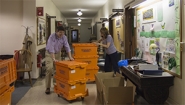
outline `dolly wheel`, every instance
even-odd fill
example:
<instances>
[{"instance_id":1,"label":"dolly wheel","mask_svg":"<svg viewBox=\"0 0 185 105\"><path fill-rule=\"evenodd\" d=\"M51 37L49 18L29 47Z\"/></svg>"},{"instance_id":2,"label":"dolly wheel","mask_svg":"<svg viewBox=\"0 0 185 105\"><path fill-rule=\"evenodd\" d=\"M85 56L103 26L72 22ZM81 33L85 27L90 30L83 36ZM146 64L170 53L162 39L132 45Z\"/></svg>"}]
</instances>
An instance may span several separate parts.
<instances>
[{"instance_id":1,"label":"dolly wheel","mask_svg":"<svg viewBox=\"0 0 185 105\"><path fill-rule=\"evenodd\" d=\"M81 100L84 101L84 97L81 97Z\"/></svg>"},{"instance_id":2,"label":"dolly wheel","mask_svg":"<svg viewBox=\"0 0 185 105\"><path fill-rule=\"evenodd\" d=\"M68 100L69 103L72 103L72 100Z\"/></svg>"}]
</instances>

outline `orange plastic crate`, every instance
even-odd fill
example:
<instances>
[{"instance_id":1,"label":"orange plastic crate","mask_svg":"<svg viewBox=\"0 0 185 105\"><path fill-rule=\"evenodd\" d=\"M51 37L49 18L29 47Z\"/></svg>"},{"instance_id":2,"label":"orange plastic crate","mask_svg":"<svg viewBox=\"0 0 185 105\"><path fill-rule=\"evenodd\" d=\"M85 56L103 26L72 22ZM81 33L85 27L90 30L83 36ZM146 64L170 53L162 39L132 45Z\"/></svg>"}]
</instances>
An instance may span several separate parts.
<instances>
[{"instance_id":1,"label":"orange plastic crate","mask_svg":"<svg viewBox=\"0 0 185 105\"><path fill-rule=\"evenodd\" d=\"M6 85L0 88L0 94L2 94L10 88L10 86Z\"/></svg>"},{"instance_id":2,"label":"orange plastic crate","mask_svg":"<svg viewBox=\"0 0 185 105\"><path fill-rule=\"evenodd\" d=\"M56 76L55 75L56 80L56 84L54 88L55 93L56 93L61 96L67 99L68 100L73 100L79 97L85 98L83 97L87 96L88 92L88 90L86 88L86 80L81 80L77 81L69 82L68 81L63 79Z\"/></svg>"},{"instance_id":3,"label":"orange plastic crate","mask_svg":"<svg viewBox=\"0 0 185 105\"><path fill-rule=\"evenodd\" d=\"M58 89L57 90L57 86L54 86L54 92L58 94L58 96L59 96L63 97L69 101L74 100L80 97L83 99L81 100L83 100L85 96L88 96L88 89L86 89L85 93L82 93L76 94L72 96L67 95L66 93Z\"/></svg>"},{"instance_id":4,"label":"orange plastic crate","mask_svg":"<svg viewBox=\"0 0 185 105\"><path fill-rule=\"evenodd\" d=\"M88 64L86 63L74 61L59 61L61 62L57 62L55 63L56 69L56 75L61 78L61 77L69 81L81 80L85 79L86 67Z\"/></svg>"},{"instance_id":5,"label":"orange plastic crate","mask_svg":"<svg viewBox=\"0 0 185 105\"><path fill-rule=\"evenodd\" d=\"M10 87L8 90L1 94L0 95L0 105L11 105L11 97L13 90L14 92L14 87Z\"/></svg>"},{"instance_id":6,"label":"orange plastic crate","mask_svg":"<svg viewBox=\"0 0 185 105\"><path fill-rule=\"evenodd\" d=\"M96 55L91 55L93 56L74 56L75 61L85 62L88 63L87 68L91 68L97 66L98 58L100 56Z\"/></svg>"},{"instance_id":7,"label":"orange plastic crate","mask_svg":"<svg viewBox=\"0 0 185 105\"><path fill-rule=\"evenodd\" d=\"M98 54L97 49L97 45L96 45L92 43L73 43L72 45L74 48L74 56L80 56L84 55L82 56L87 55L97 55Z\"/></svg>"},{"instance_id":8,"label":"orange plastic crate","mask_svg":"<svg viewBox=\"0 0 185 105\"><path fill-rule=\"evenodd\" d=\"M69 82L68 82L63 79L56 76L55 75L56 81L56 85L59 90L63 92L68 96L75 96L75 94L78 94L85 93L86 89L86 79L77 81Z\"/></svg>"},{"instance_id":9,"label":"orange plastic crate","mask_svg":"<svg viewBox=\"0 0 185 105\"><path fill-rule=\"evenodd\" d=\"M93 68L87 68L86 71L86 77L87 81L91 82L94 81L95 81L95 74L97 74L99 69L99 67L97 66Z\"/></svg>"},{"instance_id":10,"label":"orange plastic crate","mask_svg":"<svg viewBox=\"0 0 185 105\"><path fill-rule=\"evenodd\" d=\"M4 85L9 85L14 82L17 78L16 66L15 61L13 58L12 59L4 60L0 62L0 88L6 86Z\"/></svg>"}]
</instances>

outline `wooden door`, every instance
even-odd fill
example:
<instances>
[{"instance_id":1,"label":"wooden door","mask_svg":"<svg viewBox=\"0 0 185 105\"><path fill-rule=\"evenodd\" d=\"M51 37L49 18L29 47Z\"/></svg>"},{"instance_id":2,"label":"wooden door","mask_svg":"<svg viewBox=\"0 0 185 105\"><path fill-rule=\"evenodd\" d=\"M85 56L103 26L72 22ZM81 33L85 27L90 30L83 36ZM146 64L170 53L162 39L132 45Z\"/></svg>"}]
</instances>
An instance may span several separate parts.
<instances>
[{"instance_id":1,"label":"wooden door","mask_svg":"<svg viewBox=\"0 0 185 105\"><path fill-rule=\"evenodd\" d=\"M46 44L48 39L51 34L51 17L50 19L48 14L46 14Z\"/></svg>"},{"instance_id":2,"label":"wooden door","mask_svg":"<svg viewBox=\"0 0 185 105\"><path fill-rule=\"evenodd\" d=\"M135 55L136 43L136 35L133 33L135 33L134 24L134 9L129 9L129 7L125 9L125 59L129 59L133 56Z\"/></svg>"}]
</instances>

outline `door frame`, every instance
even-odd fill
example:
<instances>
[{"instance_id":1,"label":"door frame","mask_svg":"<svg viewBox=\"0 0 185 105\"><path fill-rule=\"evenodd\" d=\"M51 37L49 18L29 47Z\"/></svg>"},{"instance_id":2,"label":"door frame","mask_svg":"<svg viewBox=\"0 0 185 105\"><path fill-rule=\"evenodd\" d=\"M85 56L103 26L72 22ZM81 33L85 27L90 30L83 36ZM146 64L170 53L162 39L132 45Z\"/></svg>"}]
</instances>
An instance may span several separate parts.
<instances>
[{"instance_id":1,"label":"door frame","mask_svg":"<svg viewBox=\"0 0 185 105\"><path fill-rule=\"evenodd\" d=\"M46 13L46 44L48 40L50 35L51 35L51 18L47 17L49 16L50 16L50 15Z\"/></svg>"},{"instance_id":2,"label":"door frame","mask_svg":"<svg viewBox=\"0 0 185 105\"><path fill-rule=\"evenodd\" d=\"M134 20L135 10L133 9L129 9L129 7L128 7L126 8L125 9L125 59L129 59L133 57L134 55L135 57L135 49L137 48L137 44L136 39L137 39L136 34L135 35L136 29L134 27Z\"/></svg>"},{"instance_id":3,"label":"door frame","mask_svg":"<svg viewBox=\"0 0 185 105\"><path fill-rule=\"evenodd\" d=\"M75 43L79 42L79 32L78 34L79 30L78 29L74 29L72 30L71 31L71 43ZM77 31L77 41L73 41L73 34L72 33L73 31Z\"/></svg>"}]
</instances>

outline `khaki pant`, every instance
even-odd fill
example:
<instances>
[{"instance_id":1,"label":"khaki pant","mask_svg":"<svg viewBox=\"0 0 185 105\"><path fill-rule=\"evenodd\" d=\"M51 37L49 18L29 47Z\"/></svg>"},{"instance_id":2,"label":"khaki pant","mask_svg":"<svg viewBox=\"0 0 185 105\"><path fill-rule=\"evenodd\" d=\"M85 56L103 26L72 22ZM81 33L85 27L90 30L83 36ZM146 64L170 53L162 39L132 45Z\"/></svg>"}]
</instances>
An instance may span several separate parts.
<instances>
[{"instance_id":1,"label":"khaki pant","mask_svg":"<svg viewBox=\"0 0 185 105\"><path fill-rule=\"evenodd\" d=\"M48 52L49 51L46 51L45 56L46 69L46 73L45 80L46 88L50 88L51 87L51 83L52 73L54 76L55 70L55 66L53 60L51 56ZM60 52L56 54L55 55L55 59L59 61L61 60L61 52ZM54 77L53 80L54 81L55 81Z\"/></svg>"}]
</instances>

